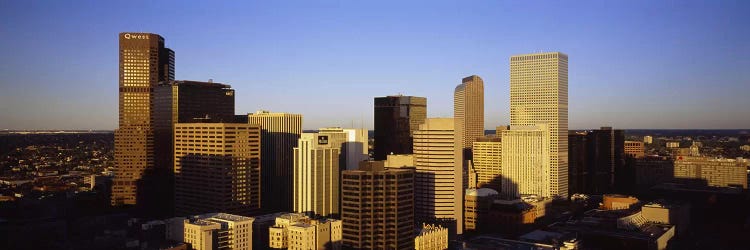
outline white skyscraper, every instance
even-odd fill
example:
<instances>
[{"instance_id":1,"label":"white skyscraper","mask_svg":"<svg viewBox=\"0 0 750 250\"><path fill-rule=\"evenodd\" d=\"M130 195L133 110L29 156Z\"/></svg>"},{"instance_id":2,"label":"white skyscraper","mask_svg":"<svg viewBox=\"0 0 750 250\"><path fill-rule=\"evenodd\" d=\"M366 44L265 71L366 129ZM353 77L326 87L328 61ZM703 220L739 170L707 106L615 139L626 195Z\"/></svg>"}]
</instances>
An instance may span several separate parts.
<instances>
[{"instance_id":1,"label":"white skyscraper","mask_svg":"<svg viewBox=\"0 0 750 250\"><path fill-rule=\"evenodd\" d=\"M529 54L512 56L510 60L510 95L511 99L510 110L512 131L514 126L536 126L542 124L546 125L549 130L548 134L549 162L549 196L558 198L567 197L568 193L567 181L568 163L568 56L559 52ZM503 154L508 151L503 147ZM531 166L517 166L521 167L533 167ZM503 169L507 168L503 164Z\"/></svg>"},{"instance_id":2,"label":"white skyscraper","mask_svg":"<svg viewBox=\"0 0 750 250\"><path fill-rule=\"evenodd\" d=\"M294 173L293 204L294 212L303 213L310 213L324 216L335 215L339 214L339 191L340 179L339 156L340 150L339 146L329 147L329 136L316 133L302 133L298 142L298 146L294 148Z\"/></svg>"}]
</instances>

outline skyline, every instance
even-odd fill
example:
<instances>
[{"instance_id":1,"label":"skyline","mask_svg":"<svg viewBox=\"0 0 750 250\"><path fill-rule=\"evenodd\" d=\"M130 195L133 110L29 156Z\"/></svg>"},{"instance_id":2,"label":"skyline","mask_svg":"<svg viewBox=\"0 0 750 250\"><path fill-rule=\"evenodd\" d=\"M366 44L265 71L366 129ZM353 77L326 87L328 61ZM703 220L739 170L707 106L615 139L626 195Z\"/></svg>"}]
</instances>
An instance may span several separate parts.
<instances>
[{"instance_id":1,"label":"skyline","mask_svg":"<svg viewBox=\"0 0 750 250\"><path fill-rule=\"evenodd\" d=\"M742 95L750 84L750 59L749 32L742 27L750 18L742 13L750 6L747 2L726 3L580 3L570 4L550 3L535 7L525 3L475 3L463 10L458 3L438 3L423 9L417 3L301 3L296 6L280 6L276 3L262 6L184 6L175 19L155 15L171 5L167 1L130 18L109 20L105 17L131 13L136 9L125 4L89 3L69 12L65 3L11 3L0 9L2 22L18 24L0 28L2 33L13 34L0 42L0 56L7 60L0 69L0 129L114 129L117 124L117 33L122 32L148 32L162 35L169 47L175 51L176 79L204 81L209 79L231 85L237 92L236 114L252 113L259 109L303 114L303 129L351 125L372 129L373 97L399 94L427 97L428 117L452 117L452 89L467 75L478 75L485 80L485 130L509 123L509 63L511 55L548 51L560 51L570 56L570 129L587 129L609 126L626 129L695 128L750 129L750 99ZM197 12L211 18L195 18ZM247 17L237 14L248 9ZM459 35L474 35L470 40Z\"/></svg>"}]
</instances>

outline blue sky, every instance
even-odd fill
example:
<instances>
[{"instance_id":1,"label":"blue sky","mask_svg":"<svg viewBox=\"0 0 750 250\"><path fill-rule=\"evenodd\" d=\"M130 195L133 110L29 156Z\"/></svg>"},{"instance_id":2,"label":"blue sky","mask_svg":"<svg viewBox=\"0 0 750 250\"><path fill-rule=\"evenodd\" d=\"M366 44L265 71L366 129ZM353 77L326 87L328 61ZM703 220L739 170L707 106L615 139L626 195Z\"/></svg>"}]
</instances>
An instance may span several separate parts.
<instances>
[{"instance_id":1,"label":"blue sky","mask_svg":"<svg viewBox=\"0 0 750 250\"><path fill-rule=\"evenodd\" d=\"M595 128L601 126L625 128L750 128L750 1L408 1L270 1L266 2L236 1L0 1L0 129L114 129L117 125L117 33L128 31L157 33L165 37L167 46L176 51L176 79L211 80L231 84L236 90L236 112L242 114L260 109L304 114L306 130L326 126L361 126L372 128L373 97L400 93L427 97L429 117L452 116L452 91L462 78L476 73L485 80L486 128L509 123L509 56L542 51L560 51L569 55L570 128Z\"/></svg>"}]
</instances>

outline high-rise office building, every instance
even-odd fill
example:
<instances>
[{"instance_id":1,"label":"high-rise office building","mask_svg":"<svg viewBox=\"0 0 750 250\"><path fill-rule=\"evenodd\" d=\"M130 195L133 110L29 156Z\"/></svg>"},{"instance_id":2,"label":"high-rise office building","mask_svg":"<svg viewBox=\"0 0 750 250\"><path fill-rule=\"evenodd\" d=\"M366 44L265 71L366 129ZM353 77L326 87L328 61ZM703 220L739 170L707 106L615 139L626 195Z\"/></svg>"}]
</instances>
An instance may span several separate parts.
<instances>
[{"instance_id":1,"label":"high-rise office building","mask_svg":"<svg viewBox=\"0 0 750 250\"><path fill-rule=\"evenodd\" d=\"M484 136L484 90L483 81L479 76L473 75L462 79L462 83L455 88L454 95L454 118L457 143L463 150L471 149L477 138ZM471 158L470 153L467 157Z\"/></svg>"},{"instance_id":2,"label":"high-rise office building","mask_svg":"<svg viewBox=\"0 0 750 250\"><path fill-rule=\"evenodd\" d=\"M342 213L344 245L356 249L414 249L414 171L409 169L394 169L386 170L381 166L364 166L356 170L345 170L342 175Z\"/></svg>"},{"instance_id":3,"label":"high-rise office building","mask_svg":"<svg viewBox=\"0 0 750 250\"><path fill-rule=\"evenodd\" d=\"M178 215L198 214L219 211L242 215L257 214L261 206L260 173L261 155L260 126L243 123L175 123L174 146L175 200L175 209Z\"/></svg>"},{"instance_id":4,"label":"high-rise office building","mask_svg":"<svg viewBox=\"0 0 750 250\"><path fill-rule=\"evenodd\" d=\"M174 52L164 46L164 39L158 34L125 32L119 34L119 123L118 128L115 132L115 178L113 182L111 205L136 205L139 200L148 199L148 190L138 187L145 173L155 169L154 134L153 98L154 90L158 83L174 80ZM169 166L158 166L166 168Z\"/></svg>"},{"instance_id":5,"label":"high-rise office building","mask_svg":"<svg viewBox=\"0 0 750 250\"><path fill-rule=\"evenodd\" d=\"M261 189L263 194L262 199L262 208L265 212L292 211L294 158L293 153L302 132L302 128L303 116L299 114L281 113L265 111L258 111L248 115L248 123L260 125L262 130L261 143L262 170L261 179L262 185Z\"/></svg>"},{"instance_id":6,"label":"high-rise office building","mask_svg":"<svg viewBox=\"0 0 750 250\"><path fill-rule=\"evenodd\" d=\"M455 182L456 178L461 178L462 173L455 168L454 161L455 152L454 147L454 128L455 124L453 118L428 118L414 134L414 156L416 172L415 185L415 217L420 222L441 222L455 234L456 225L450 225L458 219L455 210L456 201L455 190L463 189L462 184Z\"/></svg>"},{"instance_id":7,"label":"high-rise office building","mask_svg":"<svg viewBox=\"0 0 750 250\"><path fill-rule=\"evenodd\" d=\"M568 182L570 195L571 194L589 193L590 189L589 179L589 162L587 148L588 150L588 133L584 131L578 132L571 130L568 136L569 154L569 171Z\"/></svg>"},{"instance_id":8,"label":"high-rise office building","mask_svg":"<svg viewBox=\"0 0 750 250\"><path fill-rule=\"evenodd\" d=\"M413 137L414 133L425 120L427 112L427 99L423 97L405 96L397 95L399 96L376 97L374 100L374 138L375 144L373 150L373 158L376 160L385 160L387 155L392 154L411 154L413 150Z\"/></svg>"},{"instance_id":9,"label":"high-rise office building","mask_svg":"<svg viewBox=\"0 0 750 250\"><path fill-rule=\"evenodd\" d=\"M340 146L329 142L329 136L316 133L302 133L298 142L298 146L294 148L293 206L294 212L336 217L340 214L339 186L340 184L340 169L339 162Z\"/></svg>"},{"instance_id":10,"label":"high-rise office building","mask_svg":"<svg viewBox=\"0 0 750 250\"><path fill-rule=\"evenodd\" d=\"M510 92L511 102L510 106L511 126L531 126L543 123L547 125L549 130L549 145L550 187L551 195L560 198L568 196L567 184L568 161L568 55L559 52L513 55L510 60Z\"/></svg>"},{"instance_id":11,"label":"high-rise office building","mask_svg":"<svg viewBox=\"0 0 750 250\"><path fill-rule=\"evenodd\" d=\"M613 192L615 183L615 173L620 167L624 165L624 134L623 130L617 130L610 127L601 127L600 129L588 131L587 137L588 149L586 150L589 156L588 167L590 190L586 193L593 194L604 194Z\"/></svg>"},{"instance_id":12,"label":"high-rise office building","mask_svg":"<svg viewBox=\"0 0 750 250\"><path fill-rule=\"evenodd\" d=\"M155 117L153 124L155 134L156 166L164 165L171 169L173 165L172 161L173 157L173 127L175 123L184 123L199 122L203 120L226 122L233 122L234 118L235 91L228 85L220 83L181 80L161 83L154 88L153 112Z\"/></svg>"},{"instance_id":13,"label":"high-rise office building","mask_svg":"<svg viewBox=\"0 0 750 250\"><path fill-rule=\"evenodd\" d=\"M184 232L183 237L184 241L190 245L189 249L198 250L211 250L215 249L238 250L251 250L253 239L252 225L255 218L223 213L211 213L191 217L184 220Z\"/></svg>"},{"instance_id":14,"label":"high-rise office building","mask_svg":"<svg viewBox=\"0 0 750 250\"><path fill-rule=\"evenodd\" d=\"M454 182L462 188L455 190L456 201L454 211L456 214L458 234L462 234L463 222L463 201L464 191L468 186L469 166L472 155L471 149L477 138L484 135L484 88L482 79L479 76L473 75L462 79L462 83L457 86L454 91L454 127L455 131L454 135L455 151L455 167L457 172L460 171L460 178L456 178Z\"/></svg>"},{"instance_id":15,"label":"high-rise office building","mask_svg":"<svg viewBox=\"0 0 750 250\"><path fill-rule=\"evenodd\" d=\"M502 144L501 135L497 135L493 136L486 136L478 138L476 142L473 145L473 159L472 161L473 169L476 174L476 188L489 188L497 191L501 190L502 182L502 174L501 170L502 162Z\"/></svg>"},{"instance_id":16,"label":"high-rise office building","mask_svg":"<svg viewBox=\"0 0 750 250\"><path fill-rule=\"evenodd\" d=\"M503 198L517 198L523 195L535 195L541 198L549 198L554 196L552 169L550 165L550 129L543 124L538 124L535 126L511 126L511 130L506 130L502 132L502 181L501 194Z\"/></svg>"},{"instance_id":17,"label":"high-rise office building","mask_svg":"<svg viewBox=\"0 0 750 250\"><path fill-rule=\"evenodd\" d=\"M234 90L228 85L210 82L186 81L172 81L161 83L154 88L153 99L154 157L154 171L148 171L141 181L143 187L149 191L149 200L144 201L145 204L155 204L148 209L159 217L164 217L172 212L174 205L170 201L174 200L173 158L173 124L178 123L210 121L232 122L234 115Z\"/></svg>"},{"instance_id":18,"label":"high-rise office building","mask_svg":"<svg viewBox=\"0 0 750 250\"><path fill-rule=\"evenodd\" d=\"M368 131L365 129L345 129L338 127L329 127L327 128L320 128L318 134L323 135L327 135L329 140L329 145L340 145L341 153L341 157L340 166L344 169L357 169L360 161L365 161L369 159L368 150Z\"/></svg>"}]
</instances>

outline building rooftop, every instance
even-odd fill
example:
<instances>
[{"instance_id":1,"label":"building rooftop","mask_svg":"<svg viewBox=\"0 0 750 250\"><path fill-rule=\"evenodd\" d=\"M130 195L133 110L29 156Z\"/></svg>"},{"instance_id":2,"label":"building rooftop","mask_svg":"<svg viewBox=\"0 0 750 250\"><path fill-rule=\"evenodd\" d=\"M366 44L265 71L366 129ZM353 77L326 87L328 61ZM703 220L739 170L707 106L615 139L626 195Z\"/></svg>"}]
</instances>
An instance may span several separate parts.
<instances>
[{"instance_id":1,"label":"building rooftop","mask_svg":"<svg viewBox=\"0 0 750 250\"><path fill-rule=\"evenodd\" d=\"M468 189L466 189L465 194L465 195L469 196L484 197L500 194L498 192L492 189L488 188L480 188L478 189L472 188Z\"/></svg>"}]
</instances>

